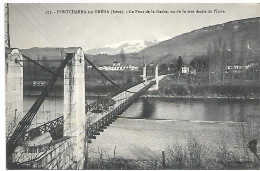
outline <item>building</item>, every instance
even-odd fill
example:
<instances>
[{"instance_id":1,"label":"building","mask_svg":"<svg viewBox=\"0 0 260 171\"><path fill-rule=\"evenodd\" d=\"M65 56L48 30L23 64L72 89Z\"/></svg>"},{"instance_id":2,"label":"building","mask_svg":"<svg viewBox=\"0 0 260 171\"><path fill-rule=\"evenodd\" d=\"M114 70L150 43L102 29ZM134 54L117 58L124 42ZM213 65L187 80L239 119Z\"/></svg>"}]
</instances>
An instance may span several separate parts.
<instances>
[{"instance_id":1,"label":"building","mask_svg":"<svg viewBox=\"0 0 260 171\"><path fill-rule=\"evenodd\" d=\"M116 63L113 63L113 66L105 66L99 67L100 70L113 71L121 71L126 70L137 71L139 68L136 66L128 65L124 66L118 66L118 63L115 65L114 64ZM120 65L120 62L119 64Z\"/></svg>"},{"instance_id":2,"label":"building","mask_svg":"<svg viewBox=\"0 0 260 171\"><path fill-rule=\"evenodd\" d=\"M196 69L195 69L191 66L183 65L181 68L181 73L184 74L196 74Z\"/></svg>"},{"instance_id":3,"label":"building","mask_svg":"<svg viewBox=\"0 0 260 171\"><path fill-rule=\"evenodd\" d=\"M87 69L92 69L92 66L91 65L87 65Z\"/></svg>"},{"instance_id":4,"label":"building","mask_svg":"<svg viewBox=\"0 0 260 171\"><path fill-rule=\"evenodd\" d=\"M243 66L239 64L234 65L226 66L226 72L232 72L239 73L244 72L242 71L248 69L248 66Z\"/></svg>"},{"instance_id":5,"label":"building","mask_svg":"<svg viewBox=\"0 0 260 171\"><path fill-rule=\"evenodd\" d=\"M184 74L189 74L189 67L185 65L181 67L181 73Z\"/></svg>"}]
</instances>

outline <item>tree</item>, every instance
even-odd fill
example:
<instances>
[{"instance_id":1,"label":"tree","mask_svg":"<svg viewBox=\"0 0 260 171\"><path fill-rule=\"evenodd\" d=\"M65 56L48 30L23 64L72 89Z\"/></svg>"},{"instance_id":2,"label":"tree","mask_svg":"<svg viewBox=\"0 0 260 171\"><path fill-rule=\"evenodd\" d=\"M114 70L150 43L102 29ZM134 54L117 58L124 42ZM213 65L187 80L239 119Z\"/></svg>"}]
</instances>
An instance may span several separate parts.
<instances>
[{"instance_id":1,"label":"tree","mask_svg":"<svg viewBox=\"0 0 260 171\"><path fill-rule=\"evenodd\" d=\"M170 70L170 72L173 72L175 67L173 63L172 62L169 66Z\"/></svg>"},{"instance_id":2,"label":"tree","mask_svg":"<svg viewBox=\"0 0 260 171\"><path fill-rule=\"evenodd\" d=\"M123 49L122 48L120 53L121 61L122 65L126 65L126 56Z\"/></svg>"},{"instance_id":3,"label":"tree","mask_svg":"<svg viewBox=\"0 0 260 171\"><path fill-rule=\"evenodd\" d=\"M177 71L180 71L183 64L182 57L180 55L179 58L178 58L176 67Z\"/></svg>"},{"instance_id":4,"label":"tree","mask_svg":"<svg viewBox=\"0 0 260 171\"><path fill-rule=\"evenodd\" d=\"M159 70L163 73L166 73L168 71L168 67L167 64L163 63L164 64L161 64L159 68L161 69Z\"/></svg>"}]
</instances>

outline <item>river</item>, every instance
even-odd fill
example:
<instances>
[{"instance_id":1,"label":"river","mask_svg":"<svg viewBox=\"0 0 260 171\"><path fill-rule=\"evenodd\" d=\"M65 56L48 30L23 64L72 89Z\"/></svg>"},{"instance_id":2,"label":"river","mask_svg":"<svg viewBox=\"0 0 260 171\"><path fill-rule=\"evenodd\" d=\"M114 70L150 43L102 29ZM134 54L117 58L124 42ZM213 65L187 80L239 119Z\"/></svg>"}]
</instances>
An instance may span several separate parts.
<instances>
[{"instance_id":1,"label":"river","mask_svg":"<svg viewBox=\"0 0 260 171\"><path fill-rule=\"evenodd\" d=\"M137 119L144 119L167 120L185 120L208 121L234 121L234 122L247 120L250 117L260 117L260 100L241 100L219 99L184 99L150 98L140 98L125 111L121 116L122 118ZM54 119L62 115L63 109L63 101L62 97L51 98L47 98L39 110L39 114L36 115L39 123ZM37 97L30 97L26 96L28 97L24 97L24 112L27 112ZM90 103L100 98L96 97L89 97L87 102Z\"/></svg>"},{"instance_id":2,"label":"river","mask_svg":"<svg viewBox=\"0 0 260 171\"><path fill-rule=\"evenodd\" d=\"M90 145L90 157L98 158L98 151L102 150L104 157L113 156L116 148L116 155L127 158L138 158L142 155L158 155L163 150L174 143L181 141L190 136L198 137L200 141L211 146L218 141L220 141L224 130L229 143L236 144L234 136L232 126L240 121L252 119L260 119L260 100L235 100L213 99L181 99L147 98L140 98L133 104L111 125L94 140ZM62 115L63 107L63 101L60 96L59 98L47 98L33 121L34 127ZM34 97L24 97L24 111L27 111L36 98ZM98 100L96 98L89 98L88 103Z\"/></svg>"}]
</instances>

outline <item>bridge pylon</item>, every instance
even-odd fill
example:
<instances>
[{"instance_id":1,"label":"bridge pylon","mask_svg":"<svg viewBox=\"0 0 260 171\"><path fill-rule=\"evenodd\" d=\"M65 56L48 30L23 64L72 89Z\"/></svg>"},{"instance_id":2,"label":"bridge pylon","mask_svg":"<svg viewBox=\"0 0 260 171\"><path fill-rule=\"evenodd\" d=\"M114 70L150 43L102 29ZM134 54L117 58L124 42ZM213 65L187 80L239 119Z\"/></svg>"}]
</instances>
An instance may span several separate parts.
<instances>
[{"instance_id":1,"label":"bridge pylon","mask_svg":"<svg viewBox=\"0 0 260 171\"><path fill-rule=\"evenodd\" d=\"M17 126L19 122L23 117L24 116L23 111L23 68L22 55L19 50L19 49L14 48L16 49L6 49L5 52L5 88L6 86L5 95L5 105L6 127L7 131L6 129L7 136L12 134L13 130ZM9 127L12 125L12 128Z\"/></svg>"},{"instance_id":2,"label":"bridge pylon","mask_svg":"<svg viewBox=\"0 0 260 171\"><path fill-rule=\"evenodd\" d=\"M71 55L72 59L67 65L64 69L64 136L74 137L74 146L73 153L74 159L73 163L75 163L74 169L82 168L84 163L84 146L86 117L85 112L85 78L84 63L85 63L83 50L80 48L65 48L65 56Z\"/></svg>"},{"instance_id":3,"label":"bridge pylon","mask_svg":"<svg viewBox=\"0 0 260 171\"><path fill-rule=\"evenodd\" d=\"M155 90L158 90L159 88L159 80L158 69L158 65L157 63L155 70L155 80L156 82L155 86Z\"/></svg>"},{"instance_id":4,"label":"bridge pylon","mask_svg":"<svg viewBox=\"0 0 260 171\"><path fill-rule=\"evenodd\" d=\"M146 63L143 68L143 79L146 83L147 81L147 70Z\"/></svg>"},{"instance_id":5,"label":"bridge pylon","mask_svg":"<svg viewBox=\"0 0 260 171\"><path fill-rule=\"evenodd\" d=\"M159 88L159 80L160 82L158 71L158 63L155 68L155 78L153 80L156 82L154 86L153 86L148 90L151 91L158 90Z\"/></svg>"}]
</instances>

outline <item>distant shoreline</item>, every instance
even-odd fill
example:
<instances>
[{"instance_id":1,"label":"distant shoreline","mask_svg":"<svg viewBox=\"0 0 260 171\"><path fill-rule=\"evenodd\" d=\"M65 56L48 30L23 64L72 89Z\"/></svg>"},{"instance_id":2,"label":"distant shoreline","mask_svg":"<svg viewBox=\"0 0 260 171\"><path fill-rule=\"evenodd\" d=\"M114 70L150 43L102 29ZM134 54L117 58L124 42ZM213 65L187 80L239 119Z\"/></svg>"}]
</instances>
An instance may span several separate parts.
<instances>
[{"instance_id":1,"label":"distant shoreline","mask_svg":"<svg viewBox=\"0 0 260 171\"><path fill-rule=\"evenodd\" d=\"M217 96L181 96L165 95L152 95L148 94L150 95L142 95L141 98L158 98L175 99L222 99L229 100L227 99L234 100L260 100L260 98L254 98L238 97L233 97Z\"/></svg>"},{"instance_id":2,"label":"distant shoreline","mask_svg":"<svg viewBox=\"0 0 260 171\"><path fill-rule=\"evenodd\" d=\"M228 97L222 96L224 97L218 96L214 97L210 96L182 96L164 95L152 95L149 94L145 95L141 95L140 98L157 98L174 99L215 99L232 100L260 100L260 98L254 98L236 97ZM107 97L107 95L87 95L84 97L97 98ZM40 95L38 94L27 94L23 96L26 97L36 97ZM50 95L47 97L63 97L63 95Z\"/></svg>"}]
</instances>

